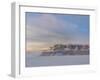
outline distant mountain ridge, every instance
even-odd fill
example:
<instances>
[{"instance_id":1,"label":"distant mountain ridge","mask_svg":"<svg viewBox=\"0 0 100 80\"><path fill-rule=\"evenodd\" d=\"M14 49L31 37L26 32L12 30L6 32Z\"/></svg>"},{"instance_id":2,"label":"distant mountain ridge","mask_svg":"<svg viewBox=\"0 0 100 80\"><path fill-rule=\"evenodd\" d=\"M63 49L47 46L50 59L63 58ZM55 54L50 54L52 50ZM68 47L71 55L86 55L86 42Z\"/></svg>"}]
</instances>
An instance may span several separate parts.
<instances>
[{"instance_id":1,"label":"distant mountain ridge","mask_svg":"<svg viewBox=\"0 0 100 80\"><path fill-rule=\"evenodd\" d=\"M45 51L44 50L40 56L54 56L59 55L57 56L68 55L89 55L89 45L85 44L87 45L80 45L76 44L78 45L74 44L76 45L72 44L66 45L61 44L57 44L51 47L50 48L49 50Z\"/></svg>"}]
</instances>

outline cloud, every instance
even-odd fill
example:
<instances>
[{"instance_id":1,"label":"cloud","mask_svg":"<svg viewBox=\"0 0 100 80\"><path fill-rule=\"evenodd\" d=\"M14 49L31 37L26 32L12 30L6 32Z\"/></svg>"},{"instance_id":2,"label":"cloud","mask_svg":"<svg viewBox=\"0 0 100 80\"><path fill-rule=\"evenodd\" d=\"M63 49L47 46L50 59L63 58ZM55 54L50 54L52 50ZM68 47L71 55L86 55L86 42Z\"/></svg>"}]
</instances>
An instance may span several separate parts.
<instances>
[{"instance_id":1,"label":"cloud","mask_svg":"<svg viewBox=\"0 0 100 80\"><path fill-rule=\"evenodd\" d=\"M40 43L42 45L49 45L57 43L66 43L64 44L71 43L82 43L86 42L86 39L81 37L81 34L78 34L78 28L79 26L77 24L70 22L66 20L60 19L57 17L51 14L38 14L40 15L35 17L33 16L34 17L30 16L32 17L27 17L26 32L26 36L27 34L26 38L27 42L36 43ZM36 44L32 44L35 45L36 47ZM88 44L88 41L87 42Z\"/></svg>"}]
</instances>

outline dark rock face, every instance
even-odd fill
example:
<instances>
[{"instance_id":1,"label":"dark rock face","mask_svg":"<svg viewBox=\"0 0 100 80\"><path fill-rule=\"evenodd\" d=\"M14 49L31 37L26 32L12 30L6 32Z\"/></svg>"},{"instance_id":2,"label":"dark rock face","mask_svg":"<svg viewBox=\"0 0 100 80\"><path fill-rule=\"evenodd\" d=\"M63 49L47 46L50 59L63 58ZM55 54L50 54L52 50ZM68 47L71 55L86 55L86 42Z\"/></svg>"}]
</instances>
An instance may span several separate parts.
<instances>
[{"instance_id":1,"label":"dark rock face","mask_svg":"<svg viewBox=\"0 0 100 80\"><path fill-rule=\"evenodd\" d=\"M71 55L89 55L89 50L87 51L64 51L60 52L62 51L58 52L59 51L55 52L41 52L43 53L39 56L58 56Z\"/></svg>"}]
</instances>

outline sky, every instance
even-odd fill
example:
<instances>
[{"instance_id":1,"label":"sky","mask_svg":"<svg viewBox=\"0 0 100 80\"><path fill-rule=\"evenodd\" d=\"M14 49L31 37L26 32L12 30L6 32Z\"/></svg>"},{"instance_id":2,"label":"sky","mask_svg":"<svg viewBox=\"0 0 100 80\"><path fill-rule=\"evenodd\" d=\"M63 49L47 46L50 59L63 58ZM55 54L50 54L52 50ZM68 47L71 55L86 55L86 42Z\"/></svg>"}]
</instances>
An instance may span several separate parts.
<instances>
[{"instance_id":1,"label":"sky","mask_svg":"<svg viewBox=\"0 0 100 80\"><path fill-rule=\"evenodd\" d=\"M67 14L45 13L28 12L26 12L25 14L26 20L25 18L26 24L26 50L31 52L34 51L48 50L49 48L50 47L56 44L89 44L89 15L83 15Z\"/></svg>"}]
</instances>

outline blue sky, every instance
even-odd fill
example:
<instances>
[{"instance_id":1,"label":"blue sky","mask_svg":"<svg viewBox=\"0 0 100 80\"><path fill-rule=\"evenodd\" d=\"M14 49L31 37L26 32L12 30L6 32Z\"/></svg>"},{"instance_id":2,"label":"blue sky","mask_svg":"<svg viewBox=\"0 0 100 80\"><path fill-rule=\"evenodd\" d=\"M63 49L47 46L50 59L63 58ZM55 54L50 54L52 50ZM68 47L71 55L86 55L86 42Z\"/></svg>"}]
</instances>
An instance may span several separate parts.
<instances>
[{"instance_id":1,"label":"blue sky","mask_svg":"<svg viewBox=\"0 0 100 80\"><path fill-rule=\"evenodd\" d=\"M62 43L60 44L89 44L89 16L87 15L82 15L66 14L61 14L45 13L40 13L26 12L26 36L27 46L28 50L35 50L42 49L46 49L51 46L58 43L58 44Z\"/></svg>"}]
</instances>

